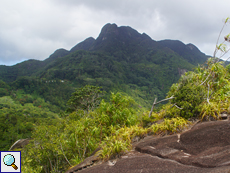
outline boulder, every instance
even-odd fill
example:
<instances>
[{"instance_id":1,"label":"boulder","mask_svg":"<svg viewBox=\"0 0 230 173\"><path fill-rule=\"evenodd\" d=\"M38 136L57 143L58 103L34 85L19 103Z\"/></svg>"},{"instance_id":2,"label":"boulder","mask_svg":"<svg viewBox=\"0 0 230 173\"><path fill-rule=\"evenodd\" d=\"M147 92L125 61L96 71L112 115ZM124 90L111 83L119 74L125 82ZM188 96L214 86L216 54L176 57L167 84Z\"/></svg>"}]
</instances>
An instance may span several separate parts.
<instances>
[{"instance_id":1,"label":"boulder","mask_svg":"<svg viewBox=\"0 0 230 173\"><path fill-rule=\"evenodd\" d=\"M18 140L11 146L9 150L12 150L22 148L29 143L30 139L20 139Z\"/></svg>"},{"instance_id":2,"label":"boulder","mask_svg":"<svg viewBox=\"0 0 230 173\"><path fill-rule=\"evenodd\" d=\"M66 173L73 173L90 167L94 164L94 162L98 160L98 157L94 155L92 156L91 156L87 158L81 163L68 170Z\"/></svg>"}]
</instances>

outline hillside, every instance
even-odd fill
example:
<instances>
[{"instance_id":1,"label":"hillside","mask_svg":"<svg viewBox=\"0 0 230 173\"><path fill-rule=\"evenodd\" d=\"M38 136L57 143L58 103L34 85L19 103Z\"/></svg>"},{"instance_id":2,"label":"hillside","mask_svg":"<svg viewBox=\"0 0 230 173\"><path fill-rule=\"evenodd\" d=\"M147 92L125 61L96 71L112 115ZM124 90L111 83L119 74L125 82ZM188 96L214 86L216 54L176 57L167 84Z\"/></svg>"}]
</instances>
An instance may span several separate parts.
<instances>
[{"instance_id":1,"label":"hillside","mask_svg":"<svg viewBox=\"0 0 230 173\"><path fill-rule=\"evenodd\" d=\"M43 61L34 60L30 60L11 66L0 66L0 79L6 82L15 89L21 89L30 94L36 93L52 103L56 103L50 98L46 96L49 91L40 91L36 88L40 88L47 84L47 81L68 81L63 84L72 91L76 87L80 87L88 84L100 86L107 92L114 91L121 91L132 96L142 105L149 106L153 100L153 97L164 98L170 87L173 83L177 82L181 74L192 69L198 64L203 64L208 57L201 52L194 45L190 44L186 45L180 41L174 40L170 40L156 41L152 39L145 33L141 34L130 27L123 26L119 27L115 24L106 24L102 29L97 39L90 37L73 47L70 51L63 49L56 50L50 57ZM64 100L61 95L65 94L60 90L56 96L58 100ZM27 80L26 85L21 82L22 78ZM35 83L36 87L31 88L30 82ZM39 80L44 82L42 83L35 82ZM19 82L21 85L14 85ZM70 96L69 93L66 98ZM48 90L52 89L48 87Z\"/></svg>"}]
</instances>

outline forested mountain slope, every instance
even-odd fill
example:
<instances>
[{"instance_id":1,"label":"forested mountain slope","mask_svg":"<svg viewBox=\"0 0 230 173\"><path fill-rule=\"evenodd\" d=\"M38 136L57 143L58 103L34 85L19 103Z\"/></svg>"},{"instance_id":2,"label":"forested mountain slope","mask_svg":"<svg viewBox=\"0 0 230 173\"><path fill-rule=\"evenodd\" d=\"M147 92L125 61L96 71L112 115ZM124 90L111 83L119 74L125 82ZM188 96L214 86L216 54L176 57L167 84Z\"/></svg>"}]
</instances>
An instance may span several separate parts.
<instances>
[{"instance_id":1,"label":"forested mountain slope","mask_svg":"<svg viewBox=\"0 0 230 173\"><path fill-rule=\"evenodd\" d=\"M140 103L149 105L155 95L159 98L163 98L173 83L177 82L181 74L194 68L198 63L203 64L208 57L201 52L194 45L190 44L186 45L180 41L170 40L157 41L153 40L145 33L141 34L130 27L123 26L119 27L115 24L106 24L102 29L97 39L90 37L73 47L70 51L63 49L56 50L50 57L43 61L34 60L30 60L11 66L0 66L0 79L8 83L16 89L22 89L31 94L35 92L54 103L52 99L45 96L53 89L48 87L48 91L41 91L37 89L47 84L47 81L65 81L64 85L71 90L76 87L83 86L87 84L102 86L102 88L108 92L117 90L122 91L136 98ZM60 91L60 95L56 95L57 99L62 100L61 96L65 94ZM36 87L31 88L30 83L33 83ZM27 80L26 85L23 81Z\"/></svg>"}]
</instances>

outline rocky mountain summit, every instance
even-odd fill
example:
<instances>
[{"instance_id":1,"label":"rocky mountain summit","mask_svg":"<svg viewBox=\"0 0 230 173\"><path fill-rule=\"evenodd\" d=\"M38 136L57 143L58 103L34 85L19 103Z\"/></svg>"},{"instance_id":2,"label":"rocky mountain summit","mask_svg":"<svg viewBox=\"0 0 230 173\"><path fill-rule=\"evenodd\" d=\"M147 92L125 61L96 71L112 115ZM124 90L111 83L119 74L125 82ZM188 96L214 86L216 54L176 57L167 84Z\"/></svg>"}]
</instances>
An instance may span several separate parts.
<instances>
[{"instance_id":1,"label":"rocky mountain summit","mask_svg":"<svg viewBox=\"0 0 230 173\"><path fill-rule=\"evenodd\" d=\"M88 158L85 161L69 170L65 173L75 173L73 172L85 173L148 173L152 172L157 173L166 173L170 172L181 173L204 173L208 172L217 173L226 173L230 171L230 120L223 120L221 121L217 121L203 122L196 124L189 130L185 131L180 134L169 135L162 137L149 136L138 142L133 144L133 150L129 152L117 159L110 160L106 162L98 162L95 155Z\"/></svg>"},{"instance_id":2,"label":"rocky mountain summit","mask_svg":"<svg viewBox=\"0 0 230 173\"><path fill-rule=\"evenodd\" d=\"M127 56L131 56L133 60L133 54L141 54L142 56L147 52L151 51L155 51L166 48L169 49L185 59L191 64L196 65L199 63L203 63L207 60L207 56L199 50L196 46L190 43L189 44L185 44L178 40L168 40L154 41L151 37L144 33L140 33L134 29L128 26L122 26L118 27L116 24L112 24L108 23L102 28L99 35L95 40L92 36L88 38L74 46L70 51L65 50L64 53L62 48L62 54L58 51L55 51L48 59L62 55L62 56L69 54L75 51L81 50L90 51L98 51L115 56L120 58L118 59L124 59L120 56L121 52Z\"/></svg>"}]
</instances>

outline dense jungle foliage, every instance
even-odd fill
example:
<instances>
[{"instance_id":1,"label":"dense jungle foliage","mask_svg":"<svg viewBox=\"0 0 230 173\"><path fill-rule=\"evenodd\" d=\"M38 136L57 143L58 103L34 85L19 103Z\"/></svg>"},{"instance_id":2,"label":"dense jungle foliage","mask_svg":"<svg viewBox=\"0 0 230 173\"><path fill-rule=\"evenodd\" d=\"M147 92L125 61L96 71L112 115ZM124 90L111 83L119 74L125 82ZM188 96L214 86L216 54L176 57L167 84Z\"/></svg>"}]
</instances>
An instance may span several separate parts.
<instances>
[{"instance_id":1,"label":"dense jungle foliage","mask_svg":"<svg viewBox=\"0 0 230 173\"><path fill-rule=\"evenodd\" d=\"M118 157L123 153L131 149L132 139L137 136L141 138L149 134L156 135L160 133L168 134L179 132L188 125L191 118L207 120L211 116L218 120L221 113L230 113L230 109L229 105L230 101L230 84L229 80L230 76L230 65L224 67L221 62L215 62L215 59L209 59L206 65L197 67L194 72L188 72L182 76L178 83L174 84L168 93L167 97L175 97L157 111L154 111L151 117L148 116L149 112L139 108L133 99L120 93L111 93L109 102L102 99L99 105L93 109L88 109L84 106L76 107L76 109L70 113L65 113L64 118L56 118L56 125L48 125L45 123L35 127L32 136L31 144L22 150L23 156L23 167L24 171L36 170L43 172L63 172L68 168L79 163L93 152L96 148L100 147L103 149L97 154L103 159L108 159L112 157ZM74 104L73 100L82 100L78 96L82 94L90 98L93 96L86 91L92 91L92 86L86 86L80 90L76 90L68 104ZM95 93L100 93L100 88L93 87ZM162 119L161 123L157 124L153 123Z\"/></svg>"},{"instance_id":2,"label":"dense jungle foliage","mask_svg":"<svg viewBox=\"0 0 230 173\"><path fill-rule=\"evenodd\" d=\"M61 110L65 110L65 104L76 87L81 87L88 85L100 86L108 93L103 97L109 101L109 92L123 92L132 97L143 107L150 107L153 97L158 97L159 99L163 99L173 83L177 82L182 73L181 71L192 70L195 66L191 64L173 52L166 49L153 52L151 51L146 56L136 55L137 59L131 58L129 60L124 58L120 60L116 56L107 55L103 53L95 52L94 53L81 50L74 52L69 55L57 59L49 64L44 68L40 68L37 72L30 76L21 76L16 72L25 70L32 66L32 61L28 68L21 68L21 64L15 66L15 73L6 71L3 75L0 67L0 72L2 79L10 86L11 90L16 90L21 89L25 91L25 93L32 95L37 95L54 105L58 106L59 110L52 110L56 112ZM12 79L8 74L12 74ZM13 81L7 81L11 78ZM123 57L127 55L119 55Z\"/></svg>"},{"instance_id":3,"label":"dense jungle foliage","mask_svg":"<svg viewBox=\"0 0 230 173\"><path fill-rule=\"evenodd\" d=\"M230 113L229 101L230 97L229 93L230 85L229 81L230 75L230 65L224 67L221 62L215 62L215 59L209 59L206 65L197 67L195 71L189 72L182 76L178 83L173 85L168 93L167 97L175 97L160 109L154 111L151 117L148 116L149 112L139 107L132 98L121 93L110 93L110 100L106 101L101 98L101 88L89 85L75 90L67 103L71 109L58 115L49 111L49 104L41 99L39 105L37 102L29 103L28 98L33 96L27 94L23 97L28 99L21 103L23 93L17 92L15 98L8 96L4 96L0 98L1 108L1 116L5 122L2 126L2 148L8 149L13 142L20 138L31 138L31 142L22 151L22 168L23 172L63 172L69 168L79 163L92 153L96 148L101 147L101 149L98 153L99 157L105 160L114 157L118 157L132 148L132 142L133 138L138 136L141 138L147 135L167 134L179 132L189 124L190 118L204 119L206 120L211 116L218 120L221 113ZM162 120L162 122L155 124L157 120ZM83 103L82 98L89 101ZM78 105L82 102L82 106Z\"/></svg>"}]
</instances>

